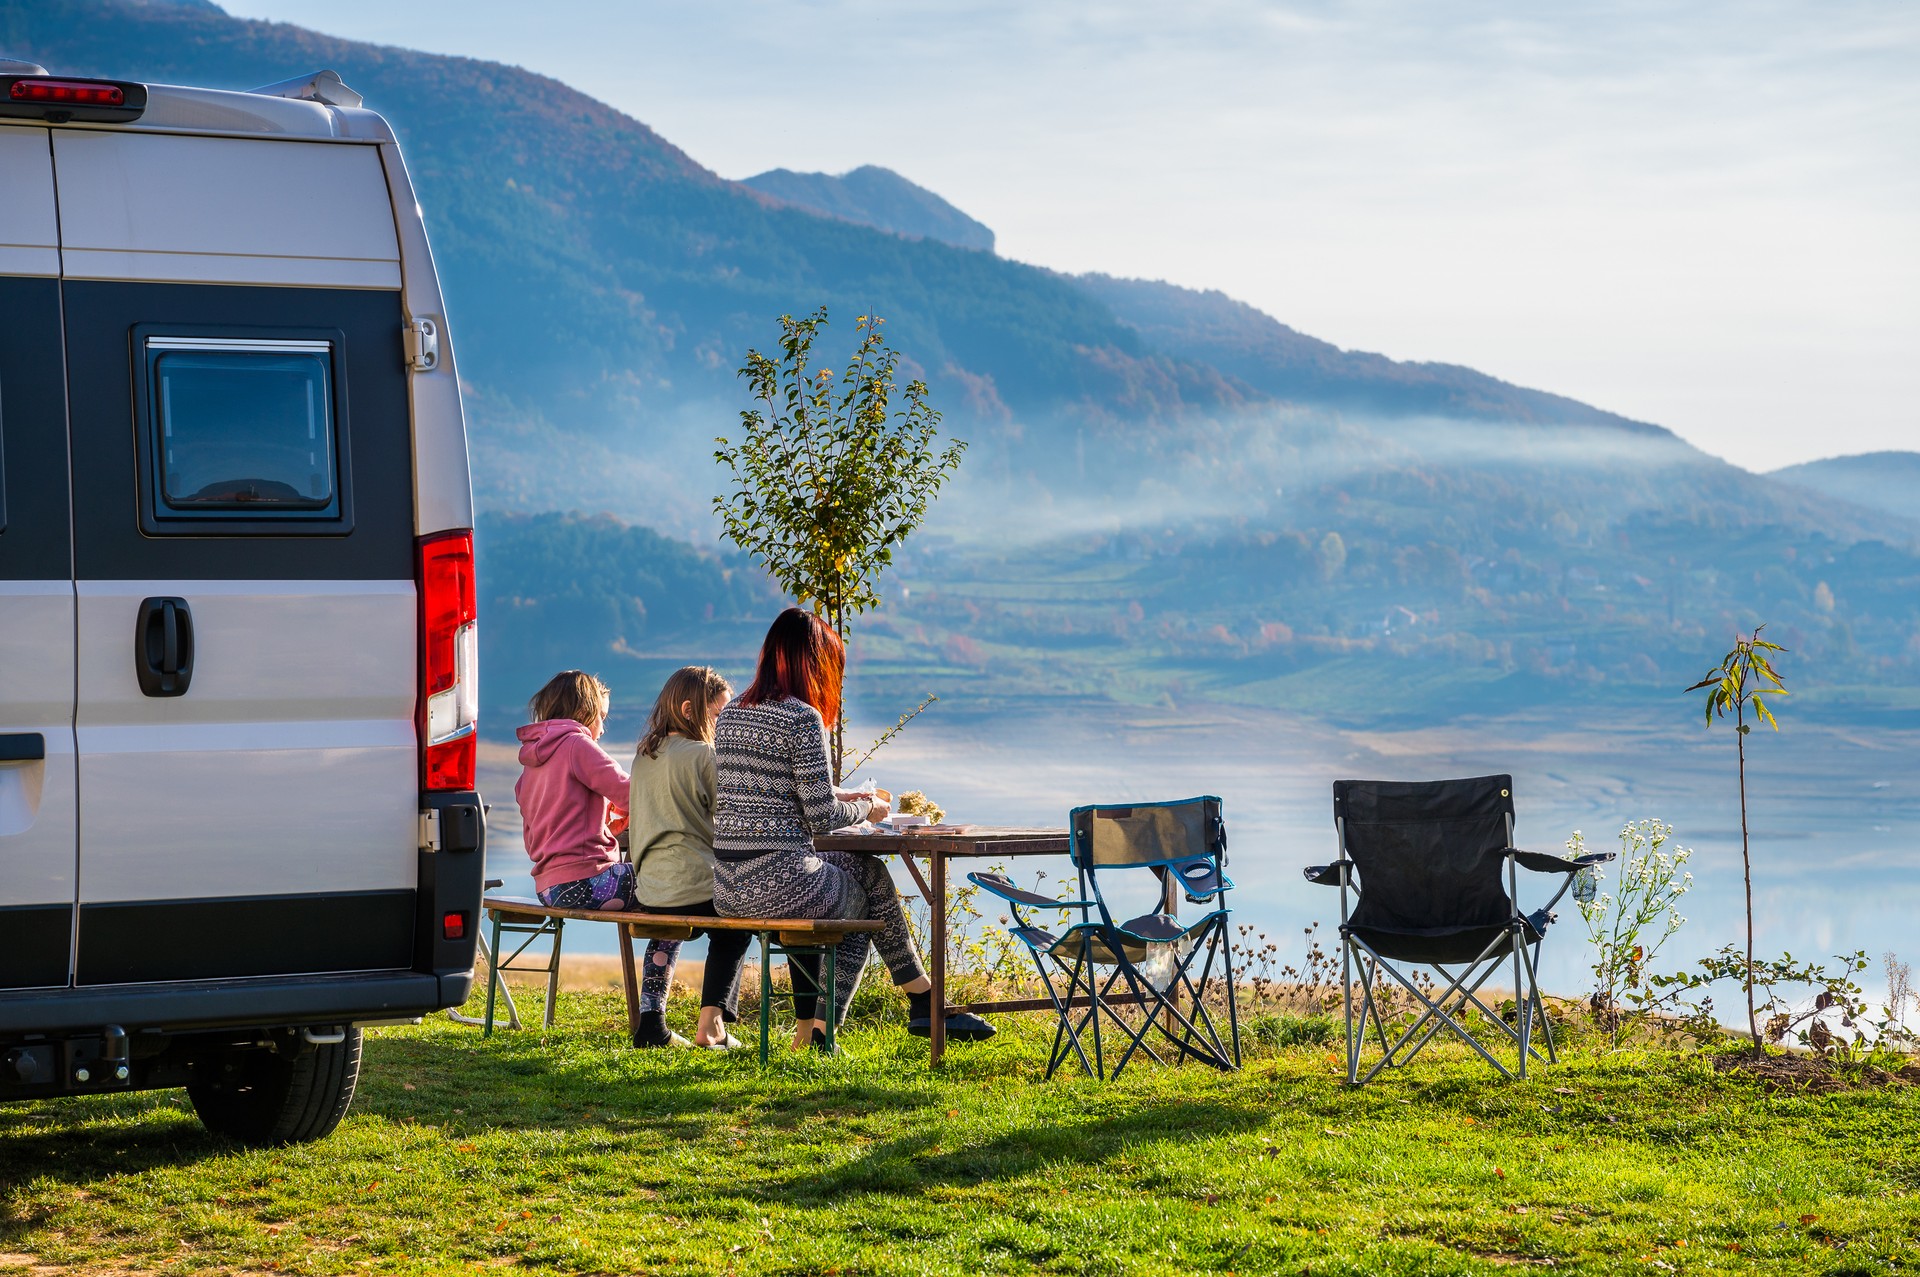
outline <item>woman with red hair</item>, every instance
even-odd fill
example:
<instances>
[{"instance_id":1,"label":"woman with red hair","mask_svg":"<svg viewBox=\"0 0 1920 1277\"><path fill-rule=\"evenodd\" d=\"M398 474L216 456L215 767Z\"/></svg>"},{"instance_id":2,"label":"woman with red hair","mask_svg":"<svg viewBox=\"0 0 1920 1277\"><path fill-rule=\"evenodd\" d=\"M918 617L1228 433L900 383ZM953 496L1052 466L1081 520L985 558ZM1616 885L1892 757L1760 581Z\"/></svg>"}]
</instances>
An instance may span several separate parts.
<instances>
[{"instance_id":1,"label":"woman with red hair","mask_svg":"<svg viewBox=\"0 0 1920 1277\"><path fill-rule=\"evenodd\" d=\"M812 836L887 814L885 795L846 794L835 790L827 753L827 733L840 714L844 651L839 638L815 614L791 607L776 617L765 638L753 682L715 721L714 906L720 915L743 918L870 919L886 924L881 932L849 935L837 949L837 1022L844 1019L872 949L876 944L892 978L910 999L909 1031L925 1036L931 1029L930 983L911 940L904 910L887 866L875 856L814 849ZM796 1046L824 1042L824 1021L818 1017L817 997L796 996ZM947 1020L947 1035L962 1040L992 1036L992 1026L972 1015L956 1015ZM818 965L794 959L820 988Z\"/></svg>"}]
</instances>

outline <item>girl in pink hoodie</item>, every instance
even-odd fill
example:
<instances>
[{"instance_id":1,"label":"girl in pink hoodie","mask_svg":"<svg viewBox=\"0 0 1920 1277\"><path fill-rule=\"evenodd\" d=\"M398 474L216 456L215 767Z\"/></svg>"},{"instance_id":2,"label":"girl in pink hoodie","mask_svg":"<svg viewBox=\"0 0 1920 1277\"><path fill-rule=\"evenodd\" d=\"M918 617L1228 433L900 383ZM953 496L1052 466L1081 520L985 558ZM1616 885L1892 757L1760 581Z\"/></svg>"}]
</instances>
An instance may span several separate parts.
<instances>
[{"instance_id":1,"label":"girl in pink hoodie","mask_svg":"<svg viewBox=\"0 0 1920 1277\"><path fill-rule=\"evenodd\" d=\"M598 745L610 707L610 690L598 678L575 669L555 675L530 701L531 723L517 730L523 772L514 793L522 815L525 847L533 864L536 893L542 902L553 907L619 910L635 903L633 867L620 859L615 834L625 821L630 782L628 773Z\"/></svg>"}]
</instances>

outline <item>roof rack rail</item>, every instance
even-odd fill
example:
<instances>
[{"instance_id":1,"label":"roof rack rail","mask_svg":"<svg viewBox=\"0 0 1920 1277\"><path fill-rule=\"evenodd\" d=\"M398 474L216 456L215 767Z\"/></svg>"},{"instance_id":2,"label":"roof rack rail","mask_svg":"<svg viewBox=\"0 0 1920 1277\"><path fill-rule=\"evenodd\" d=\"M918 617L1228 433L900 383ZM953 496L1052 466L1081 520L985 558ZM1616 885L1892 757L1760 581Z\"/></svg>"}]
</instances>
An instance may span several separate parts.
<instances>
[{"instance_id":1,"label":"roof rack rail","mask_svg":"<svg viewBox=\"0 0 1920 1277\"><path fill-rule=\"evenodd\" d=\"M250 90L253 94L309 101L335 107L358 108L363 104L363 96L344 84L338 73L328 68Z\"/></svg>"}]
</instances>

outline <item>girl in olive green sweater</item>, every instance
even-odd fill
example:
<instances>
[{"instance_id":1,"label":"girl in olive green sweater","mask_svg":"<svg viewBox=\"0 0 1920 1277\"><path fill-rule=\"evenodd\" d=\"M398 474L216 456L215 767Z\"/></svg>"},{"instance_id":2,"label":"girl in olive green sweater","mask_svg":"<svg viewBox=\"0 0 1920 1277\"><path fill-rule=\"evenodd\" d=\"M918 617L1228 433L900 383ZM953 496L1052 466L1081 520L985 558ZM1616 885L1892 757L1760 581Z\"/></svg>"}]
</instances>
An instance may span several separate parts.
<instances>
[{"instance_id":1,"label":"girl in olive green sweater","mask_svg":"<svg viewBox=\"0 0 1920 1277\"><path fill-rule=\"evenodd\" d=\"M659 694L631 770L628 831L635 878L635 911L714 917L713 816L715 786L714 718L732 695L728 683L709 667L684 667L669 677ZM738 1045L725 1026L736 1019L740 967L753 935L730 930L707 933L709 942L695 1045L722 1050ZM641 1019L633 1040L636 1047L686 1044L665 1027L664 1010L681 941L650 940L646 949L640 999Z\"/></svg>"}]
</instances>

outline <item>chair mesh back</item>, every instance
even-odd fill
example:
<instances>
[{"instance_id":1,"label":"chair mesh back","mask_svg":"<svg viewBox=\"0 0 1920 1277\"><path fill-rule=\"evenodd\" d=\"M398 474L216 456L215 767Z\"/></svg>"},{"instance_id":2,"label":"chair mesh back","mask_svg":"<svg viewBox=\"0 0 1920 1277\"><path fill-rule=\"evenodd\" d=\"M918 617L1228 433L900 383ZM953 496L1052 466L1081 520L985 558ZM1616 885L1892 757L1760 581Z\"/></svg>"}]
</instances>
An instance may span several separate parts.
<instances>
[{"instance_id":1,"label":"chair mesh back","mask_svg":"<svg viewBox=\"0 0 1920 1277\"><path fill-rule=\"evenodd\" d=\"M1220 824L1220 799L1209 796L1175 802L1118 806L1081 807L1071 813L1073 859L1077 867L1098 869L1156 864L1213 853Z\"/></svg>"},{"instance_id":2,"label":"chair mesh back","mask_svg":"<svg viewBox=\"0 0 1920 1277\"><path fill-rule=\"evenodd\" d=\"M1507 923L1512 908L1504 880L1504 858L1499 854L1508 844L1512 805L1510 776L1496 776L1429 782L1337 781L1334 785L1335 814L1343 823L1345 852L1357 865L1362 892L1351 921L1355 927L1415 932Z\"/></svg>"}]
</instances>

